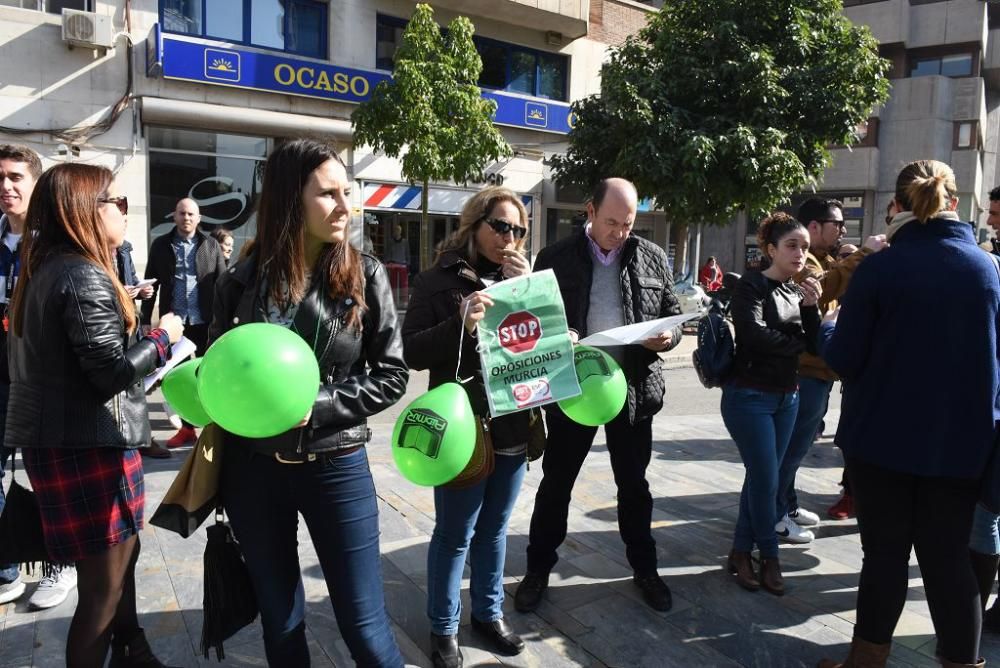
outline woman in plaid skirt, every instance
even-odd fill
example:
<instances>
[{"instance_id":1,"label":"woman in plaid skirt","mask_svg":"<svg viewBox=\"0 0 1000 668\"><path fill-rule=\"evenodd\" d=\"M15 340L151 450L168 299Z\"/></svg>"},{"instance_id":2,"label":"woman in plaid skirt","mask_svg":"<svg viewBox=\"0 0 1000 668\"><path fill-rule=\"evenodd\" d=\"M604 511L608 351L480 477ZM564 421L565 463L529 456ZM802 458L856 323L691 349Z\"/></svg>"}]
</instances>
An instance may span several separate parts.
<instances>
[{"instance_id":1,"label":"woman in plaid skirt","mask_svg":"<svg viewBox=\"0 0 1000 668\"><path fill-rule=\"evenodd\" d=\"M133 302L117 277L114 251L125 239L127 198L118 191L109 169L83 164L60 164L40 177L30 203L22 249L22 272L14 294L9 348L11 384L5 444L22 449L25 466L39 503L47 549L54 562L76 562L79 578L79 601L68 633L66 666L94 668L103 666L111 644L111 666L162 666L150 650L137 620L134 570L139 551L138 531L142 528L144 499L142 459L136 449L150 442L142 379L168 360L170 344L180 339L184 325L172 313L162 316L159 328L139 338Z\"/></svg>"}]
</instances>

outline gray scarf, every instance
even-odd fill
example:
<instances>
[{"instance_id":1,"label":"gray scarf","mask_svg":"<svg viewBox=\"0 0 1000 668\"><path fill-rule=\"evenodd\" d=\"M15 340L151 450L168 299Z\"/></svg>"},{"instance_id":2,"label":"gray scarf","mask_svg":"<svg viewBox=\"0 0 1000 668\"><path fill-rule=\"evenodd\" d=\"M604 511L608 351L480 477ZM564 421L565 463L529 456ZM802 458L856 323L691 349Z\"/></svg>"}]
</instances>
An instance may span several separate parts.
<instances>
[{"instance_id":1,"label":"gray scarf","mask_svg":"<svg viewBox=\"0 0 1000 668\"><path fill-rule=\"evenodd\" d=\"M906 224L917 219L911 211L902 211L894 216L887 229L886 235L887 241L891 241L894 235ZM957 213L953 211L942 210L934 214L931 218L959 221L960 219Z\"/></svg>"}]
</instances>

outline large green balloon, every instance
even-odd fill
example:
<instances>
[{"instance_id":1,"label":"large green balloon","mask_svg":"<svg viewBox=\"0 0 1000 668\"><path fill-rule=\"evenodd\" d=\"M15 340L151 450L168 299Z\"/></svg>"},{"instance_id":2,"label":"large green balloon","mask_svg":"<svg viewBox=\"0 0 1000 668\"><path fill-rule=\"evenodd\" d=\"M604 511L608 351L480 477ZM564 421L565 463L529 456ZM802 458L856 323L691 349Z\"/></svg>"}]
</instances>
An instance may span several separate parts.
<instances>
[{"instance_id":1,"label":"large green balloon","mask_svg":"<svg viewBox=\"0 0 1000 668\"><path fill-rule=\"evenodd\" d=\"M403 410L396 423L392 438L392 451L395 462L403 476L415 484L426 486L437 486L451 481L463 471L472 457L476 439L475 418L465 390L458 383L446 383L418 397Z\"/></svg>"},{"instance_id":2,"label":"large green balloon","mask_svg":"<svg viewBox=\"0 0 1000 668\"><path fill-rule=\"evenodd\" d=\"M281 326L264 323L253 323L234 328L215 341L205 354L199 372L199 395L206 411L213 421L229 432L249 438L264 438L277 435L289 430L304 418L315 402L320 384L319 368L313 350L299 335Z\"/></svg>"},{"instance_id":3,"label":"large green balloon","mask_svg":"<svg viewBox=\"0 0 1000 668\"><path fill-rule=\"evenodd\" d=\"M627 383L623 372L614 359L606 353L596 348L585 346L576 346L574 350L574 363L582 393L575 397L559 401L558 405L569 418L580 424L587 426L601 426L611 421L621 412L627 398Z\"/></svg>"},{"instance_id":4,"label":"large green balloon","mask_svg":"<svg viewBox=\"0 0 1000 668\"><path fill-rule=\"evenodd\" d=\"M173 369L163 378L161 386L164 397L173 410L184 420L196 426L203 427L212 421L202 405L198 391L198 379L197 372L204 358L197 358L182 363Z\"/></svg>"}]
</instances>

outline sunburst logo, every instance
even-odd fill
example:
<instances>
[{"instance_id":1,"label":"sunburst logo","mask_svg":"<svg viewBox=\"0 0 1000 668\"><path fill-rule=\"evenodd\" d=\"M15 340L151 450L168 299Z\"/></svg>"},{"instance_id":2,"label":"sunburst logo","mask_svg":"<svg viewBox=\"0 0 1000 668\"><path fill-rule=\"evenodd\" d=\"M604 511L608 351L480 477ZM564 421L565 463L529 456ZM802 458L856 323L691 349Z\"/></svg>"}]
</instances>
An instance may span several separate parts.
<instances>
[{"instance_id":1,"label":"sunburst logo","mask_svg":"<svg viewBox=\"0 0 1000 668\"><path fill-rule=\"evenodd\" d=\"M206 49L204 57L204 74L205 78L233 82L240 82L240 54L234 51L211 49Z\"/></svg>"},{"instance_id":2,"label":"sunburst logo","mask_svg":"<svg viewBox=\"0 0 1000 668\"><path fill-rule=\"evenodd\" d=\"M525 124L538 127L545 127L547 124L547 106L535 103L526 103L525 110Z\"/></svg>"},{"instance_id":3,"label":"sunburst logo","mask_svg":"<svg viewBox=\"0 0 1000 668\"><path fill-rule=\"evenodd\" d=\"M213 60L209 69L226 72L235 72L236 68L231 61L221 58L217 58Z\"/></svg>"}]
</instances>

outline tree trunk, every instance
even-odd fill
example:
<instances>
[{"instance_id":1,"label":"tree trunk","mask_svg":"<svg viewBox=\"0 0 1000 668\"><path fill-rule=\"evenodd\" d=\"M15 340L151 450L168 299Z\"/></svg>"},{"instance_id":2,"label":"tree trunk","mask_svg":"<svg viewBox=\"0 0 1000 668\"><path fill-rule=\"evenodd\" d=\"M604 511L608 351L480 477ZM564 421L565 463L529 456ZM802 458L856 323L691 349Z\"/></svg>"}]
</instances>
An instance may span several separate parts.
<instances>
[{"instance_id":1,"label":"tree trunk","mask_svg":"<svg viewBox=\"0 0 1000 668\"><path fill-rule=\"evenodd\" d=\"M688 246L689 225L685 222L676 222L675 225L677 242L675 248L674 271L675 275L679 280L683 280L688 277L689 273Z\"/></svg>"}]
</instances>

